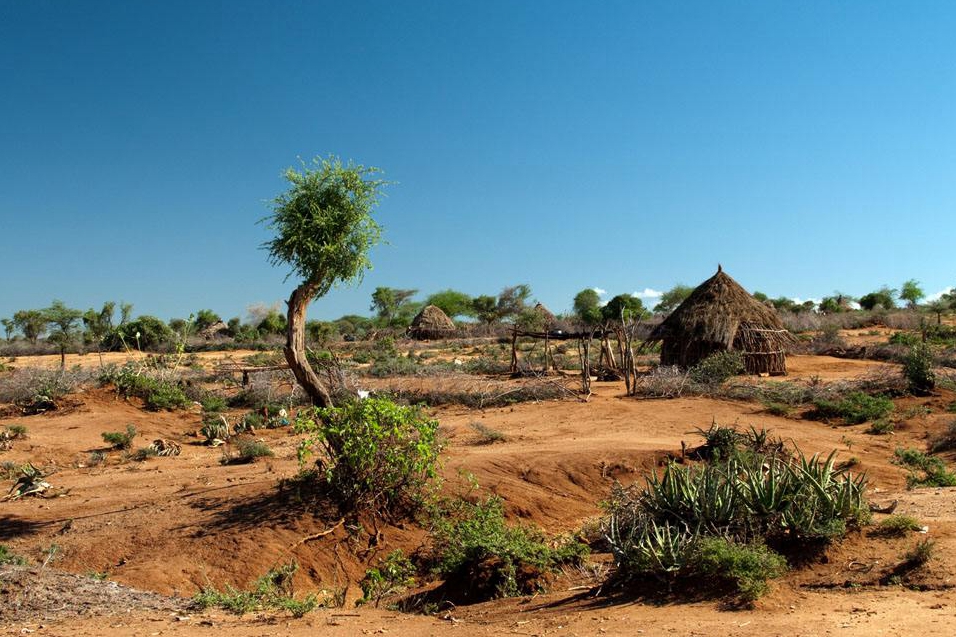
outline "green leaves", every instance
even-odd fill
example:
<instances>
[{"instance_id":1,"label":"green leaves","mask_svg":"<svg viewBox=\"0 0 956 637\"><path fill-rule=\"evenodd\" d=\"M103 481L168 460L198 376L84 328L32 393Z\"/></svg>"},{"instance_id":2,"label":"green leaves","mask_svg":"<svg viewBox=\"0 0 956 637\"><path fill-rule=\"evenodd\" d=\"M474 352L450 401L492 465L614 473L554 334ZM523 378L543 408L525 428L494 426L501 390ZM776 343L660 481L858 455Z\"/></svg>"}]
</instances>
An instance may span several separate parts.
<instances>
[{"instance_id":1,"label":"green leaves","mask_svg":"<svg viewBox=\"0 0 956 637\"><path fill-rule=\"evenodd\" d=\"M373 177L381 172L377 168L342 162L339 158L330 155L327 159L313 159L313 167L303 166L302 172L289 168L284 175L291 188L273 200L273 214L264 219L276 236L262 246L269 251L271 264L291 266L294 273L317 286L317 296L323 296L335 283L356 281L370 265L367 255L368 249L380 241L382 227L370 216L388 182Z\"/></svg>"},{"instance_id":2,"label":"green leaves","mask_svg":"<svg viewBox=\"0 0 956 637\"><path fill-rule=\"evenodd\" d=\"M385 398L369 398L356 401L339 408L319 408L300 414L295 426L297 432L311 434L300 445L298 452L300 464L304 469L310 458L316 457L315 474L341 506L350 509L367 509L387 514L401 513L414 510L421 506L433 480L437 478L438 461L441 445L437 437L438 422L424 416L418 408L399 405Z\"/></svg>"}]
</instances>

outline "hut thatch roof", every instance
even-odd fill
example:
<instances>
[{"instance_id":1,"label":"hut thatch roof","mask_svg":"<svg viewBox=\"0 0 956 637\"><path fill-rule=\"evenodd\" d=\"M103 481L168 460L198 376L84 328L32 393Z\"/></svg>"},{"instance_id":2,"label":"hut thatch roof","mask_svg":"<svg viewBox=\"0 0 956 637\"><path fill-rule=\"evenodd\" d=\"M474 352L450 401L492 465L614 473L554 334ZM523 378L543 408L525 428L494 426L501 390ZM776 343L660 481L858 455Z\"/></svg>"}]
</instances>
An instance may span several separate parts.
<instances>
[{"instance_id":1,"label":"hut thatch roof","mask_svg":"<svg viewBox=\"0 0 956 637\"><path fill-rule=\"evenodd\" d=\"M556 319L555 315L545 306L539 302L535 304L532 310L534 314L538 316L541 321L547 326L555 323Z\"/></svg>"},{"instance_id":2,"label":"hut thatch roof","mask_svg":"<svg viewBox=\"0 0 956 637\"><path fill-rule=\"evenodd\" d=\"M719 267L717 273L699 286L661 323L648 336L647 343L663 342L661 364L692 365L716 351L738 350L743 353L749 372L785 373L784 350L797 341L785 328L775 310L759 302ZM754 362L765 358L774 362Z\"/></svg>"},{"instance_id":3,"label":"hut thatch roof","mask_svg":"<svg viewBox=\"0 0 956 637\"><path fill-rule=\"evenodd\" d=\"M458 329L454 323L441 309L434 305L427 305L414 318L408 331L409 336L418 339L433 339L451 336Z\"/></svg>"}]
</instances>

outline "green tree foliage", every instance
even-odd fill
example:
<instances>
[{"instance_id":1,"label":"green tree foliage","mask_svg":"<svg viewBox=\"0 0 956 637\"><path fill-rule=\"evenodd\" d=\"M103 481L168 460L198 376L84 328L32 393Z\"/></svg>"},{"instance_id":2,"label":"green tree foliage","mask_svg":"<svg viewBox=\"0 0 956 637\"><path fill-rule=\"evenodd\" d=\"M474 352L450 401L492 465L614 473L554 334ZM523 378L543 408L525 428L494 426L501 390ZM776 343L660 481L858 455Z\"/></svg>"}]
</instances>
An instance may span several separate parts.
<instances>
[{"instance_id":1,"label":"green tree foliage","mask_svg":"<svg viewBox=\"0 0 956 637\"><path fill-rule=\"evenodd\" d=\"M370 266L368 250L380 241L381 228L371 214L378 203L386 182L375 177L380 171L376 168L342 162L333 156L323 159L314 159L312 167L304 166L301 172L290 168L284 173L290 188L274 199L272 213L265 220L275 237L264 244L273 265L288 265L301 281L288 300L288 323L285 355L296 378L313 401L325 407L333 406L330 393L308 363L305 353L305 327L307 307L314 298L323 297L335 284L357 282Z\"/></svg>"},{"instance_id":2,"label":"green tree foliage","mask_svg":"<svg viewBox=\"0 0 956 637\"><path fill-rule=\"evenodd\" d=\"M451 318L464 317L473 317L475 313L473 306L473 299L469 295L459 291L448 289L434 293L425 300L425 305L433 305L442 310L445 314Z\"/></svg>"},{"instance_id":3,"label":"green tree foliage","mask_svg":"<svg viewBox=\"0 0 956 637\"><path fill-rule=\"evenodd\" d=\"M681 284L677 284L669 290L663 293L659 301L652 311L658 314L669 314L677 307L692 293L694 288Z\"/></svg>"},{"instance_id":4,"label":"green tree foliage","mask_svg":"<svg viewBox=\"0 0 956 637\"><path fill-rule=\"evenodd\" d=\"M113 317L116 305L115 302L105 302L99 311L92 308L83 313L82 319L84 327L84 341L88 344L95 345L98 351L113 328Z\"/></svg>"},{"instance_id":5,"label":"green tree foliage","mask_svg":"<svg viewBox=\"0 0 956 637\"><path fill-rule=\"evenodd\" d=\"M499 294L497 299L496 308L497 320L504 320L508 319L517 320L527 308L527 301L530 297L532 292L530 286L526 284L520 284L518 285L504 288Z\"/></svg>"},{"instance_id":6,"label":"green tree foliage","mask_svg":"<svg viewBox=\"0 0 956 637\"><path fill-rule=\"evenodd\" d=\"M921 287L918 281L914 279L911 279L904 282L901 287L899 295L900 299L907 302L909 308L914 309L916 308L920 300L925 297L925 293Z\"/></svg>"},{"instance_id":7,"label":"green tree foliage","mask_svg":"<svg viewBox=\"0 0 956 637\"><path fill-rule=\"evenodd\" d=\"M834 314L848 311L854 299L837 291L833 296L824 297L819 304L819 311L826 314Z\"/></svg>"},{"instance_id":8,"label":"green tree foliage","mask_svg":"<svg viewBox=\"0 0 956 637\"><path fill-rule=\"evenodd\" d=\"M384 287L377 287L373 293L370 310L376 313L381 325L389 326L407 323L404 319L410 320L417 310L416 305L410 301L419 290L413 289L403 289Z\"/></svg>"},{"instance_id":9,"label":"green tree foliage","mask_svg":"<svg viewBox=\"0 0 956 637\"><path fill-rule=\"evenodd\" d=\"M134 320L128 321L115 329L107 339L108 349L120 349L127 348L145 351L161 349L172 342L176 337L167 324L158 318L147 315L142 315Z\"/></svg>"},{"instance_id":10,"label":"green tree foliage","mask_svg":"<svg viewBox=\"0 0 956 637\"><path fill-rule=\"evenodd\" d=\"M4 318L0 319L0 323L3 326L5 334L5 338L8 342L12 340L12 336L16 330L16 325L12 318Z\"/></svg>"},{"instance_id":11,"label":"green tree foliage","mask_svg":"<svg viewBox=\"0 0 956 637\"><path fill-rule=\"evenodd\" d=\"M619 294L611 299L601 310L603 319L607 321L634 320L639 320L646 317L647 312L641 299L635 296L628 294Z\"/></svg>"},{"instance_id":12,"label":"green tree foliage","mask_svg":"<svg viewBox=\"0 0 956 637\"><path fill-rule=\"evenodd\" d=\"M336 323L332 322L312 320L306 322L306 332L309 343L314 345L325 346L338 338L339 332Z\"/></svg>"},{"instance_id":13,"label":"green tree foliage","mask_svg":"<svg viewBox=\"0 0 956 637\"><path fill-rule=\"evenodd\" d=\"M19 310L13 316L13 322L27 340L28 340L34 345L47 328L48 320L46 314L41 310Z\"/></svg>"},{"instance_id":14,"label":"green tree foliage","mask_svg":"<svg viewBox=\"0 0 956 637\"><path fill-rule=\"evenodd\" d=\"M48 340L58 346L61 357L61 367L65 367L65 354L68 347L74 342L78 335L77 328L83 313L79 310L66 307L62 301L54 300L50 306L42 311L50 328Z\"/></svg>"},{"instance_id":15,"label":"green tree foliage","mask_svg":"<svg viewBox=\"0 0 956 637\"><path fill-rule=\"evenodd\" d=\"M221 317L210 309L201 309L195 314L194 325L196 330L200 331L210 326L222 321Z\"/></svg>"},{"instance_id":16,"label":"green tree foliage","mask_svg":"<svg viewBox=\"0 0 956 637\"><path fill-rule=\"evenodd\" d=\"M121 318L120 319L120 326L128 322L132 319L132 315L133 305L132 303L121 302L120 305Z\"/></svg>"},{"instance_id":17,"label":"green tree foliage","mask_svg":"<svg viewBox=\"0 0 956 637\"><path fill-rule=\"evenodd\" d=\"M593 326L599 324L603 319L600 303L600 298L598 294L594 289L586 288L578 293L574 298L573 303L574 314L581 322L588 326Z\"/></svg>"},{"instance_id":18,"label":"green tree foliage","mask_svg":"<svg viewBox=\"0 0 956 637\"><path fill-rule=\"evenodd\" d=\"M368 331L374 327L373 321L367 317L356 315L345 315L334 321L337 331L344 337L348 337L356 339L364 338Z\"/></svg>"},{"instance_id":19,"label":"green tree foliage","mask_svg":"<svg viewBox=\"0 0 956 637\"><path fill-rule=\"evenodd\" d=\"M280 335L286 332L287 326L287 318L276 310L272 310L263 317L255 327L259 334L273 334Z\"/></svg>"},{"instance_id":20,"label":"green tree foliage","mask_svg":"<svg viewBox=\"0 0 956 637\"><path fill-rule=\"evenodd\" d=\"M494 323L498 318L497 305L497 301L495 297L490 295L480 295L472 299L472 310L475 317L479 320L487 324Z\"/></svg>"},{"instance_id":21,"label":"green tree foliage","mask_svg":"<svg viewBox=\"0 0 956 637\"><path fill-rule=\"evenodd\" d=\"M752 295L754 299L762 303L763 303L769 300L768 295L764 293L759 291L755 291ZM657 309L655 306L655 311Z\"/></svg>"},{"instance_id":22,"label":"green tree foliage","mask_svg":"<svg viewBox=\"0 0 956 637\"><path fill-rule=\"evenodd\" d=\"M895 302L896 290L892 289L887 286L884 286L878 290L867 294L861 297L858 302L863 310L873 310L879 307L888 310L896 308Z\"/></svg>"}]
</instances>

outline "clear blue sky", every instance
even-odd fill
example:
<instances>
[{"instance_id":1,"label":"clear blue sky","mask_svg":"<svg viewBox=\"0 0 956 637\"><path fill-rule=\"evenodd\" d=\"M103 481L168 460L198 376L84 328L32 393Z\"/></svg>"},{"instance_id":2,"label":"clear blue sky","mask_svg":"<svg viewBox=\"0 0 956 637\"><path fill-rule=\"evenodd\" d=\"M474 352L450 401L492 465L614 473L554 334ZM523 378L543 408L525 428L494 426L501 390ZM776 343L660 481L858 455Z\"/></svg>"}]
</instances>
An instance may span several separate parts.
<instances>
[{"instance_id":1,"label":"clear blue sky","mask_svg":"<svg viewBox=\"0 0 956 637\"><path fill-rule=\"evenodd\" d=\"M593 286L617 293L698 283L713 274L718 262L748 289L807 299L840 291L856 295L916 277L929 294L956 283L956 6L950 2L572 2L546 1L316 2L95 2L0 0L0 317L58 299L82 309L110 300L134 302L136 311L167 319L209 307L229 318L254 303L284 300L293 286L260 249L268 200L284 189L281 172L300 158L331 153L383 168L395 183L377 213L389 243L372 252L374 267L360 287L337 289L312 305L310 318L366 312L375 286L496 293L504 286L525 282L554 311L567 310L576 291Z\"/></svg>"}]
</instances>

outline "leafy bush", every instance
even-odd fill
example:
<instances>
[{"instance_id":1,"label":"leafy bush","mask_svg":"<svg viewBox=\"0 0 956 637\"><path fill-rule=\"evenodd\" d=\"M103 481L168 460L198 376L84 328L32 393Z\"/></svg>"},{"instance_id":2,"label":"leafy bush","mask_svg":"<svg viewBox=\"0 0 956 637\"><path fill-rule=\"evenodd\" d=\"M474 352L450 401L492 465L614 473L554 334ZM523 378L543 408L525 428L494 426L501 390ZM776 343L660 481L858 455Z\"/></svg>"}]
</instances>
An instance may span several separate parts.
<instances>
[{"instance_id":1,"label":"leafy bush","mask_svg":"<svg viewBox=\"0 0 956 637\"><path fill-rule=\"evenodd\" d=\"M894 332L888 339L889 344L898 345L903 345L911 347L919 344L922 340L920 334L913 332L904 332L900 331L898 332Z\"/></svg>"},{"instance_id":2,"label":"leafy bush","mask_svg":"<svg viewBox=\"0 0 956 637\"><path fill-rule=\"evenodd\" d=\"M360 603L373 603L377 607L385 597L402 592L414 584L415 567L399 548L387 555L378 566L367 570L363 579L359 585L363 592L363 597Z\"/></svg>"},{"instance_id":3,"label":"leafy bush","mask_svg":"<svg viewBox=\"0 0 956 637\"><path fill-rule=\"evenodd\" d=\"M529 526L507 526L501 499L496 496L491 496L484 500L473 503L458 499L436 518L433 536L434 570L445 578L467 588L465 595L476 600L538 592L544 575L562 564L581 563L587 555L587 547L573 540L566 540L553 549L539 530Z\"/></svg>"},{"instance_id":4,"label":"leafy bush","mask_svg":"<svg viewBox=\"0 0 956 637\"><path fill-rule=\"evenodd\" d=\"M900 514L887 516L876 528L873 534L889 537L902 537L912 532L917 532L922 530L922 526L918 520L911 516Z\"/></svg>"},{"instance_id":5,"label":"leafy bush","mask_svg":"<svg viewBox=\"0 0 956 637\"><path fill-rule=\"evenodd\" d=\"M880 418L882 419L875 420L866 431L866 433L877 435L885 435L893 433L895 429L894 423L890 420L886 418Z\"/></svg>"},{"instance_id":6,"label":"leafy bush","mask_svg":"<svg viewBox=\"0 0 956 637\"><path fill-rule=\"evenodd\" d=\"M17 565L21 566L27 563L26 559L21 556L14 553L5 545L0 544L0 565Z\"/></svg>"},{"instance_id":7,"label":"leafy bush","mask_svg":"<svg viewBox=\"0 0 956 637\"><path fill-rule=\"evenodd\" d=\"M226 398L213 394L209 394L200 401L204 412L216 413L224 411L227 409L228 405Z\"/></svg>"},{"instance_id":8,"label":"leafy bush","mask_svg":"<svg viewBox=\"0 0 956 637\"><path fill-rule=\"evenodd\" d=\"M721 537L712 537L701 540L695 564L701 573L715 578L727 580L735 584L738 595L743 601L754 601L768 591L767 580L779 577L787 571L786 559L761 544L740 544Z\"/></svg>"},{"instance_id":9,"label":"leafy bush","mask_svg":"<svg viewBox=\"0 0 956 637\"><path fill-rule=\"evenodd\" d=\"M698 383L708 385L718 385L732 377L743 373L745 368L741 354L735 351L715 352L689 369L690 379Z\"/></svg>"},{"instance_id":10,"label":"leafy bush","mask_svg":"<svg viewBox=\"0 0 956 637\"><path fill-rule=\"evenodd\" d=\"M228 584L222 592L211 586L204 587L193 598L193 603L202 610L214 606L239 615L257 610L284 610L289 612L295 617L301 617L315 609L319 604L317 597L311 594L301 601L295 599L292 584L293 577L299 568L297 562L293 561L287 564L281 564L271 569L254 583L252 590L246 591L238 590Z\"/></svg>"},{"instance_id":11,"label":"leafy bush","mask_svg":"<svg viewBox=\"0 0 956 637\"><path fill-rule=\"evenodd\" d=\"M924 486L943 487L956 486L956 474L948 470L945 464L940 458L928 455L918 450L910 448L909 449L897 448L894 453L893 462L908 469L907 484L910 488Z\"/></svg>"},{"instance_id":12,"label":"leafy bush","mask_svg":"<svg viewBox=\"0 0 956 637\"><path fill-rule=\"evenodd\" d=\"M826 420L833 418L842 418L846 424L852 425L883 418L893 411L894 407L893 402L885 396L872 396L863 392L850 392L843 399L833 400L818 399L814 403L816 409L809 415L817 419Z\"/></svg>"},{"instance_id":13,"label":"leafy bush","mask_svg":"<svg viewBox=\"0 0 956 637\"><path fill-rule=\"evenodd\" d=\"M261 457L272 457L276 454L264 442L248 439L242 439L235 444L235 453L224 453L222 464L243 464L252 462Z\"/></svg>"},{"instance_id":14,"label":"leafy bush","mask_svg":"<svg viewBox=\"0 0 956 637\"><path fill-rule=\"evenodd\" d=\"M317 455L314 472L307 473L325 486L336 501L347 510L367 509L387 514L409 513L421 507L437 476L438 461L441 445L437 437L438 422L426 417L419 408L398 405L385 398L372 397L335 408L317 408L299 411L295 426L295 432L309 434L298 448L300 467L304 468L310 458Z\"/></svg>"},{"instance_id":15,"label":"leafy bush","mask_svg":"<svg viewBox=\"0 0 956 637\"><path fill-rule=\"evenodd\" d=\"M903 360L903 374L908 383L909 391L915 395L921 396L930 394L936 385L936 376L933 370L934 356L930 347L924 343L920 343L913 346Z\"/></svg>"},{"instance_id":16,"label":"leafy bush","mask_svg":"<svg viewBox=\"0 0 956 637\"><path fill-rule=\"evenodd\" d=\"M133 440L138 433L134 425L128 424L125 432L103 432L101 435L104 441L113 448L127 450L131 448Z\"/></svg>"},{"instance_id":17,"label":"leafy bush","mask_svg":"<svg viewBox=\"0 0 956 637\"><path fill-rule=\"evenodd\" d=\"M128 364L120 368L112 367L106 367L100 376L100 382L104 384L110 383L115 386L119 394L125 397L135 396L143 399L145 408L152 411L177 409L189 406L189 400L179 385L150 375Z\"/></svg>"},{"instance_id":18,"label":"leafy bush","mask_svg":"<svg viewBox=\"0 0 956 637\"><path fill-rule=\"evenodd\" d=\"M469 423L469 427L475 431L478 436L478 438L475 444L481 445L492 444L506 441L506 436L501 432L477 421Z\"/></svg>"}]
</instances>

